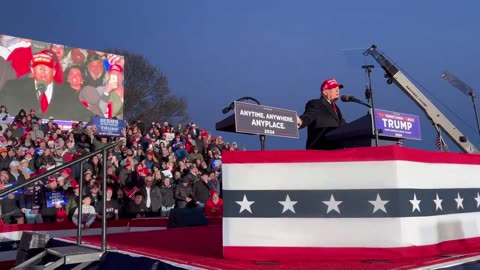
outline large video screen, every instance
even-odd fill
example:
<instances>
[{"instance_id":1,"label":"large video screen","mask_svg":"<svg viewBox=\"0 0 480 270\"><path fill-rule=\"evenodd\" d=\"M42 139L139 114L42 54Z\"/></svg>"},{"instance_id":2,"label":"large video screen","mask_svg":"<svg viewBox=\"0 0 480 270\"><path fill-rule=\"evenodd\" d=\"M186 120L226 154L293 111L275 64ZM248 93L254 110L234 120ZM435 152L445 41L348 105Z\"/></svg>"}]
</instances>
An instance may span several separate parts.
<instances>
[{"instance_id":1,"label":"large video screen","mask_svg":"<svg viewBox=\"0 0 480 270\"><path fill-rule=\"evenodd\" d=\"M123 56L58 44L5 35L0 35L0 106L4 105L11 116L16 116L23 110L27 116L33 112L38 117L46 119L52 117L56 120L71 121L89 121L92 115L97 115L109 118L123 119L124 89L124 72L125 60Z\"/></svg>"}]
</instances>

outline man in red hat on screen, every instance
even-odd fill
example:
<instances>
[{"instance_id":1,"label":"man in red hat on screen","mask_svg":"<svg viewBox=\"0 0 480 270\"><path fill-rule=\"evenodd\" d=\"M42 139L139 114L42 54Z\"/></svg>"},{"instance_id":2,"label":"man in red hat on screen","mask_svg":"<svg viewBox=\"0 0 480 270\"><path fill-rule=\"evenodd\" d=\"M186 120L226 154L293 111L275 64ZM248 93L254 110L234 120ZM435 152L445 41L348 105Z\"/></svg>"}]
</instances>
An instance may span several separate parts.
<instances>
[{"instance_id":1,"label":"man in red hat on screen","mask_svg":"<svg viewBox=\"0 0 480 270\"><path fill-rule=\"evenodd\" d=\"M39 117L44 118L52 116L59 120L89 120L92 114L80 103L78 97L74 91L65 91L53 80L56 73L56 56L51 50L44 50L33 55L30 64L31 72L30 76L17 80L9 80L1 93L0 99L2 103L8 104L10 111L18 111L21 109L35 109Z\"/></svg>"},{"instance_id":2,"label":"man in red hat on screen","mask_svg":"<svg viewBox=\"0 0 480 270\"><path fill-rule=\"evenodd\" d=\"M335 79L331 78L323 82L320 88L321 96L319 99L313 99L307 102L304 113L297 118L297 123L300 129L308 127L308 132L306 146L306 150L332 150L340 148L338 145L326 141L325 134L346 123L342 116L340 109L336 106L336 102L339 98L340 89L344 86L338 83Z\"/></svg>"}]
</instances>

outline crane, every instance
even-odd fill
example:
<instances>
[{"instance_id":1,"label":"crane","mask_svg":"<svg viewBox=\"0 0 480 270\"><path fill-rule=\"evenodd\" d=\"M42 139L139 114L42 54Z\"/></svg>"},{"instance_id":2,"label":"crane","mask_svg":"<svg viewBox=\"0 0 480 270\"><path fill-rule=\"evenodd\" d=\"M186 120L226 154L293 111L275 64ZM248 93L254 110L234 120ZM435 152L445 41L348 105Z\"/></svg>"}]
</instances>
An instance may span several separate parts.
<instances>
[{"instance_id":1,"label":"crane","mask_svg":"<svg viewBox=\"0 0 480 270\"><path fill-rule=\"evenodd\" d=\"M384 70L386 72L385 76L387 79L387 84L395 83L403 92L415 102L426 115L429 120L434 124L435 128L441 128L464 153L479 153L479 151L455 126L410 80L406 76L403 72L390 61L378 50L376 45L373 45L364 52L364 56L372 56L376 61Z\"/></svg>"}]
</instances>

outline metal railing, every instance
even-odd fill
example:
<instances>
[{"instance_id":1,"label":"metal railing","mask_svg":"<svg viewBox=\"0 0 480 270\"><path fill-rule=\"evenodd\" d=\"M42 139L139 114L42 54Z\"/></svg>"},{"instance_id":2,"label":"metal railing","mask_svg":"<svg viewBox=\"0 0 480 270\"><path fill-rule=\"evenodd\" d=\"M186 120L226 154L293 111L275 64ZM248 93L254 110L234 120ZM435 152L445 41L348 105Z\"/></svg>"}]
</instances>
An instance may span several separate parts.
<instances>
[{"instance_id":1,"label":"metal railing","mask_svg":"<svg viewBox=\"0 0 480 270\"><path fill-rule=\"evenodd\" d=\"M30 179L25 182L0 191L0 197L3 197L22 188L30 185L44 178L59 172L76 164L80 163L80 172L81 170L79 185L79 199L78 212L77 245L81 245L82 241L82 211L83 189L83 162L88 159L102 152L103 165L102 190L102 199L103 203L102 216L102 245L101 249L103 253L107 250L106 237L106 201L107 167L107 151L124 142L120 140L120 141L113 142L100 149L94 151L77 159L54 168L40 175L38 175Z\"/></svg>"}]
</instances>

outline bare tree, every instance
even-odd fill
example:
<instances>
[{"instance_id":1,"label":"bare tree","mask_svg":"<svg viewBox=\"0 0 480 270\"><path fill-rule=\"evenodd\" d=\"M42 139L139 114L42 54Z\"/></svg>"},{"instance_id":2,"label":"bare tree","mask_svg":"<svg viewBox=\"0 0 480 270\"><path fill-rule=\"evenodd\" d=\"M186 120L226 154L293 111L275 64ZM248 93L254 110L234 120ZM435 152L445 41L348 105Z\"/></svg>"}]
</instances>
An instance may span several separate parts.
<instances>
[{"instance_id":1,"label":"bare tree","mask_svg":"<svg viewBox=\"0 0 480 270\"><path fill-rule=\"evenodd\" d=\"M111 50L107 50L108 52L125 56L125 102L124 100L125 119L129 121L136 120L140 120L145 123L158 122L162 122L167 121L171 123L175 123L180 122L185 123L190 119L187 110L187 100L183 97L178 97L172 94L168 86L168 81L165 75L164 75L143 56L126 51Z\"/></svg>"}]
</instances>

